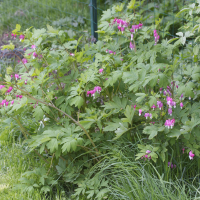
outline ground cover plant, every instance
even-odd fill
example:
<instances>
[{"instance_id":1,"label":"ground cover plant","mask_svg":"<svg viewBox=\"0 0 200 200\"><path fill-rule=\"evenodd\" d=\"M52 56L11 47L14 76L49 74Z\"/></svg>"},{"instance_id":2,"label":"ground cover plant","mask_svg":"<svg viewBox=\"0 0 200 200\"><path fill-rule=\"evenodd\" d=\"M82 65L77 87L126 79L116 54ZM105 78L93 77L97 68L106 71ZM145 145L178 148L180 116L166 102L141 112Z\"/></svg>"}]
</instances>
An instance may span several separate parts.
<instances>
[{"instance_id":1,"label":"ground cover plant","mask_svg":"<svg viewBox=\"0 0 200 200\"><path fill-rule=\"evenodd\" d=\"M155 25L150 21L143 25L143 20L149 15L149 11L145 11L143 16L137 9L142 3L131 0L128 4L120 4L104 12L101 19L98 32L101 36L99 42L85 44L80 37L77 41L63 30L58 30L49 25L42 29L29 28L22 32L20 24L12 32L22 43L26 49L23 58L14 66L7 67L6 72L2 75L0 88L2 93L0 111L2 116L6 116L10 123L15 124L19 127L23 142L46 163L43 168L34 169L24 173L17 187L30 193L36 191L47 194L58 184L65 185L67 190L76 190L72 198L82 199L89 199L116 198L113 191L117 191L117 195L123 195L137 184L140 191L141 186L139 183L143 175L150 181L155 180L154 176L163 177L155 181L156 192L160 190L159 183L165 181L164 187L170 188L164 191L163 195L174 195L167 192L173 189L170 181L176 181L176 190L174 198L185 188L192 188L190 195L194 198L198 198L199 176L199 129L200 119L199 86L200 76L198 56L199 48L199 27L198 23L200 2L195 4L190 4L178 13L176 17L182 17L186 20L177 26L177 37L173 38L166 34L161 34L161 30L171 31L171 26L166 26L158 14ZM121 176L131 178L123 183L115 175L110 176L106 173L101 179L97 176L87 178L92 169L104 160L110 151L116 147L116 142L124 139L130 143L135 144L132 158L136 162L130 161L137 169L139 165L144 166L144 170L135 174L139 179L134 179L134 169L122 171ZM14 50L14 44L4 45L3 49ZM157 173L151 174L150 165ZM188 181L195 186L184 186ZM112 177L116 178L116 184L112 187L113 183ZM188 198L187 193L183 193L183 198ZM119 185L123 185L123 191L119 190ZM131 182L130 187L126 187L127 182ZM5 133L5 139L10 139ZM120 145L127 145L123 141ZM130 198L138 193L131 194ZM158 192L157 198L162 194ZM144 186L148 189L148 183Z\"/></svg>"},{"instance_id":2,"label":"ground cover plant","mask_svg":"<svg viewBox=\"0 0 200 200\"><path fill-rule=\"evenodd\" d=\"M44 162L37 157L36 154L32 153L30 155L29 149L25 146L19 143L14 142L11 146L8 142L4 143L4 141L1 145L0 150L0 172L1 176L0 181L1 182L0 187L0 198L6 200L14 199L16 200L29 199L27 200L36 199L40 200L47 199L68 199L66 194L63 189L63 192L61 188L61 187L53 192L53 189L51 195L46 196L41 194L40 192L36 190L32 193L23 193L19 190L13 189L16 185L21 177L21 174L26 172L26 171L31 169L32 170L36 168L43 167L44 163Z\"/></svg>"}]
</instances>

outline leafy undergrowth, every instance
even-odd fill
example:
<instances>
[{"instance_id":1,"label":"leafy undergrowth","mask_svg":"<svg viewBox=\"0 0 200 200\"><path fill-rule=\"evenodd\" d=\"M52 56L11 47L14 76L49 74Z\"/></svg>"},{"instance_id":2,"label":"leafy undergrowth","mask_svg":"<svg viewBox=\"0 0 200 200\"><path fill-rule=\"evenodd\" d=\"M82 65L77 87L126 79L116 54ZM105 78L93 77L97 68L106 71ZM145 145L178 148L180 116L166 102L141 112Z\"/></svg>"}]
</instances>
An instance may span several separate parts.
<instances>
[{"instance_id":1,"label":"leafy undergrowth","mask_svg":"<svg viewBox=\"0 0 200 200\"><path fill-rule=\"evenodd\" d=\"M119 142L111 148L107 147L110 153L105 155L104 159L93 167L88 174L86 182L80 184L78 189L76 189L76 193L80 193L80 191L87 197L93 193L93 187L88 190L84 191L85 185L89 186L92 182L96 182L98 186L99 191L106 192L107 199L118 200L133 200L163 200L167 199L174 200L190 200L188 199L195 200L200 199L200 191L198 186L193 179L193 181L188 181L189 176L184 179L175 178L172 180L166 181L162 178L165 177L157 171L156 167L151 164L147 159L146 162L135 161L133 158L134 153L135 155L136 147L133 143L127 142L123 143ZM169 175L172 177L176 176L176 172L168 166L169 170ZM190 168L190 164L187 164L186 168ZM105 184L108 186L105 188ZM165 171L164 169L161 171Z\"/></svg>"},{"instance_id":2,"label":"leafy undergrowth","mask_svg":"<svg viewBox=\"0 0 200 200\"><path fill-rule=\"evenodd\" d=\"M30 200L35 199L40 200L47 199L51 200L68 199L64 193L65 192L58 189L56 190L52 190L51 194L47 196L43 195L36 190L35 189L32 193L28 192L23 192L22 194L21 190L17 190L16 191L15 186L18 182L18 181L21 177L22 173L26 172L28 170L32 170L39 167L44 168L44 162L40 159L37 158L33 153L29 153L29 149L25 147L20 144L16 144L8 145L10 144L5 144L1 146L0 147L0 199L7 200L13 199L14 200Z\"/></svg>"}]
</instances>

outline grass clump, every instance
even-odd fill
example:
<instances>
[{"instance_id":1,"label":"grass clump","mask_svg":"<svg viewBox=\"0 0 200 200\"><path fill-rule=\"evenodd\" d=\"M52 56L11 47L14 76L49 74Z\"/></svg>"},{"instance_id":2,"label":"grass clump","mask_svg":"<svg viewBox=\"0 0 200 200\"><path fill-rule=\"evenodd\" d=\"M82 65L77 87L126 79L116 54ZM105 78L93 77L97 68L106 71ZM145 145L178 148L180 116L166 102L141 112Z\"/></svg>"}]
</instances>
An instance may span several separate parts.
<instances>
[{"instance_id":1,"label":"grass clump","mask_svg":"<svg viewBox=\"0 0 200 200\"><path fill-rule=\"evenodd\" d=\"M20 191L22 190L18 190L14 187L18 184L18 181L21 177L22 174L28 170L32 170L39 167L44 168L44 162L36 156L35 155L34 153L30 153L28 148L23 146L20 144L13 143L12 145L8 144L1 145L0 148L0 199L7 200L12 200L10 199L16 200L20 199L21 200L30 200L35 199L39 200L48 199L58 200L63 199L68 199L63 191L61 191L61 188L56 190L52 190L52 194L48 195L40 194L39 191L35 190L31 193L25 192Z\"/></svg>"}]
</instances>

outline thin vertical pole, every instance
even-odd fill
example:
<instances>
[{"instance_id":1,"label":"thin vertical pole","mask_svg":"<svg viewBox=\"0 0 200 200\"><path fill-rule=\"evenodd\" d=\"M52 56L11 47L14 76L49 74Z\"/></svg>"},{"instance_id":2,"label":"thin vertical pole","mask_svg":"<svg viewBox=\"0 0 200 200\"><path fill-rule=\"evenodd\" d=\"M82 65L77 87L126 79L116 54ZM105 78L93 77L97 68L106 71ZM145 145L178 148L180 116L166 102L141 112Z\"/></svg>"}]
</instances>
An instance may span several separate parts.
<instances>
[{"instance_id":1,"label":"thin vertical pole","mask_svg":"<svg viewBox=\"0 0 200 200\"><path fill-rule=\"evenodd\" d=\"M91 26L91 33L93 37L93 39L94 37L96 42L98 39L98 33L94 32L97 31L97 4L96 0L90 0L90 10Z\"/></svg>"}]
</instances>

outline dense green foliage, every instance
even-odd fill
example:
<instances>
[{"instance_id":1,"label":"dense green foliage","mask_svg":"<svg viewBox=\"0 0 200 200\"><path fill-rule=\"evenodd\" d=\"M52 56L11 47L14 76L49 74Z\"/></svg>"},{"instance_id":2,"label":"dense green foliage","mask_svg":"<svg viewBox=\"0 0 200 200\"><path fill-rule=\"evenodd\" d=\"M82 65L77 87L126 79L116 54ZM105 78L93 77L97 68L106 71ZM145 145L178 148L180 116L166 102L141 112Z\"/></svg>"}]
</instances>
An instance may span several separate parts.
<instances>
[{"instance_id":1,"label":"dense green foliage","mask_svg":"<svg viewBox=\"0 0 200 200\"><path fill-rule=\"evenodd\" d=\"M101 36L97 44L84 42L82 36L77 40L70 34L62 30L58 30L48 25L46 29L29 28L22 32L19 24L12 33L20 37L26 50L23 58L20 63L6 69L6 73L2 75L1 83L2 101L1 114L8 119L1 123L6 127L10 124L21 129L13 135L21 138L29 147L31 151L35 151L46 164L42 167L32 169L24 173L17 187L30 193L36 190L46 194L58 185L67 185L67 190L75 190L74 198L81 199L103 198L120 199L140 198L148 193L148 199L170 198L174 199L181 194L183 199L198 197L198 184L200 164L199 157L199 123L200 108L199 97L200 75L198 58L199 46L199 35L198 15L200 3L189 5L174 16L172 21L166 21L159 14L153 19L149 17L155 10L150 8L149 4L132 0L127 4L121 4L103 12L98 31ZM131 160L118 154L119 146L127 145L128 140L128 149L133 150ZM173 39L167 32L171 33L172 24L179 21L180 16L186 20L176 25L177 37ZM1 133L1 140L11 140L6 131ZM123 169L117 176L112 166ZM130 29L134 25L138 25L135 32L131 36ZM14 50L14 45L4 45L4 49ZM161 12L166 5L162 4L157 11ZM194 186L186 185L192 178ZM146 183L141 184L142 177L146 177ZM117 153L116 162L113 158L113 152ZM176 181L174 186L171 186L171 180ZM181 4L178 0L177 5L178 9ZM189 188L189 192L184 192L185 188ZM131 191L130 196L126 196L128 191ZM144 169L139 171L140 165ZM144 187L144 191L137 193ZM97 170L96 176L93 169ZM152 191L157 191L154 195ZM153 20L157 23L152 24ZM120 145L116 144L121 141ZM163 189L163 193L159 192ZM174 188L176 192L172 192Z\"/></svg>"}]
</instances>

